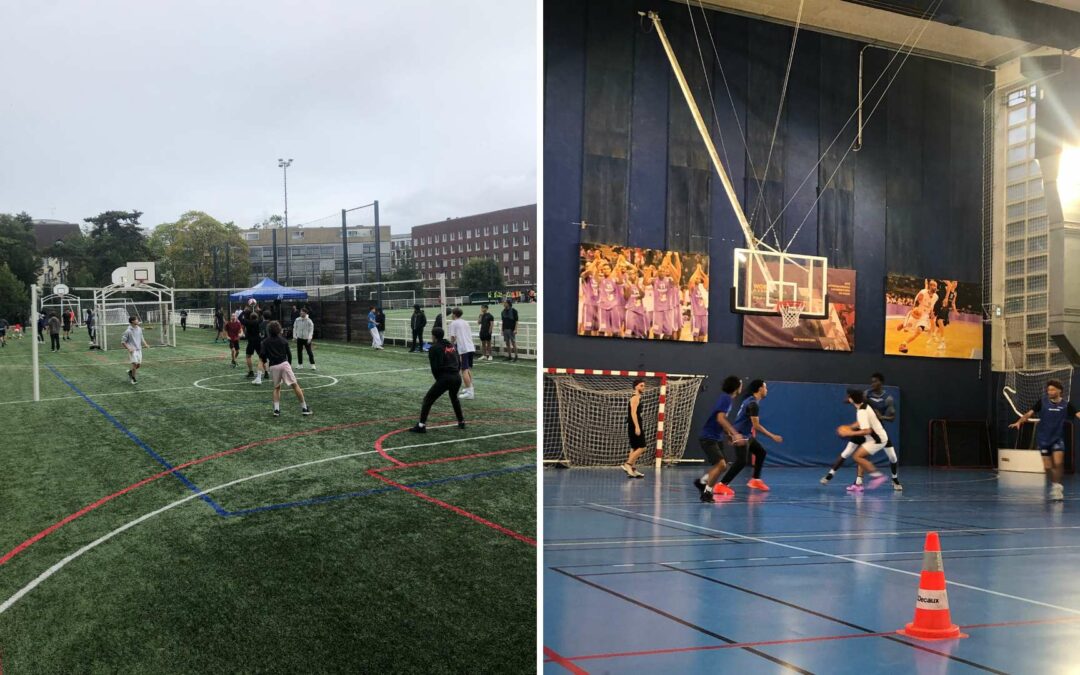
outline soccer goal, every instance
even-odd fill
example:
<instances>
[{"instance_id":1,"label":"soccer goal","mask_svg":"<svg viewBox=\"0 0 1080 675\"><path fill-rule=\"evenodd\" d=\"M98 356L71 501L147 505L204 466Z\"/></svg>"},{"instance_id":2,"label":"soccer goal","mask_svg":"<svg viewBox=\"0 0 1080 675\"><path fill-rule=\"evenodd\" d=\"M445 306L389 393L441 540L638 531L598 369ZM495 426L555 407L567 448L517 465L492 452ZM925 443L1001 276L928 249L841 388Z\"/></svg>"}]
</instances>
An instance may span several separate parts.
<instances>
[{"instance_id":1,"label":"soccer goal","mask_svg":"<svg viewBox=\"0 0 1080 675\"><path fill-rule=\"evenodd\" d=\"M130 316L138 317L144 329L144 338L149 346L176 346L175 325L172 320L175 307L173 290L153 282L130 284L115 284L99 289L93 289L97 345L102 350L121 348L120 337L129 324Z\"/></svg>"},{"instance_id":2,"label":"soccer goal","mask_svg":"<svg viewBox=\"0 0 1080 675\"><path fill-rule=\"evenodd\" d=\"M544 462L574 467L593 466L618 466L625 462L629 449L627 431L628 406L634 379L641 378L646 381L646 390L642 397L640 411L644 434L649 443L641 461L646 463L651 457L658 469L663 461L671 463L681 460L684 454L695 403L704 376L674 374L646 371L624 371L558 368L545 368L544 373Z\"/></svg>"}]
</instances>

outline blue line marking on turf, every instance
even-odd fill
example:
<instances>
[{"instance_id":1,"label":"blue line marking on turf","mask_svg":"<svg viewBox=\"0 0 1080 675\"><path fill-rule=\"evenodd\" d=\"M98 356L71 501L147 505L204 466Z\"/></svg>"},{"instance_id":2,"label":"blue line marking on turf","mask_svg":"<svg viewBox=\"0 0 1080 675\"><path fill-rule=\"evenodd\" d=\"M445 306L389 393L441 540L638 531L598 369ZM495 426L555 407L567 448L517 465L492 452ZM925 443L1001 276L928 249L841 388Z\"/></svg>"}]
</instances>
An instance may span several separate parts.
<instances>
[{"instance_id":1,"label":"blue line marking on turf","mask_svg":"<svg viewBox=\"0 0 1080 675\"><path fill-rule=\"evenodd\" d=\"M215 501L207 495L181 472L175 471L172 465L120 422L75 385L61 374L51 364L46 364L47 368L57 377L114 425L118 429L127 436L157 462L168 470L189 489L196 493L200 498L209 505L221 516L227 516L228 512Z\"/></svg>"},{"instance_id":2,"label":"blue line marking on turf","mask_svg":"<svg viewBox=\"0 0 1080 675\"><path fill-rule=\"evenodd\" d=\"M266 511L313 505L333 501L351 498L367 496L400 490L396 487L388 486L356 492L325 496L291 502L269 505L234 511L227 512L227 516L241 516ZM423 487L455 481L468 480L490 476L536 469L536 465L532 463L514 467L461 475L407 484L406 487L415 488Z\"/></svg>"}]
</instances>

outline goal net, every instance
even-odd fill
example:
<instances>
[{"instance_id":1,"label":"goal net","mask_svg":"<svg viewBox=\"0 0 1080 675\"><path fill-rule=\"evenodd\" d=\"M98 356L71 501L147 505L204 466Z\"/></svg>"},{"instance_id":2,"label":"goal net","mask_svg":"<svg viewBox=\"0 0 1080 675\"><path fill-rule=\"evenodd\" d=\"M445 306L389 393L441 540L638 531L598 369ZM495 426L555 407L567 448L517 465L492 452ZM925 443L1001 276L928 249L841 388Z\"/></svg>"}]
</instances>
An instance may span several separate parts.
<instances>
[{"instance_id":1,"label":"goal net","mask_svg":"<svg viewBox=\"0 0 1080 675\"><path fill-rule=\"evenodd\" d=\"M627 420L633 380L643 378L647 385L638 411L648 445L639 463L653 462L659 467L661 459L670 462L679 461L684 455L695 403L704 376L671 374L641 371L618 371L554 368L546 368L544 374L544 461L572 466L617 466L625 462L629 451Z\"/></svg>"},{"instance_id":2,"label":"goal net","mask_svg":"<svg viewBox=\"0 0 1080 675\"><path fill-rule=\"evenodd\" d=\"M1055 368L1035 370L1022 370L1018 368L1020 359L1016 348L1007 347L1005 354L1006 371L1004 384L1002 393L1014 413L1020 418L1045 392L1046 383L1051 379L1060 381L1063 386L1062 396L1067 402L1070 398L1073 370L1071 366L1060 366ZM1029 420L1034 424L1039 421L1037 415Z\"/></svg>"}]
</instances>

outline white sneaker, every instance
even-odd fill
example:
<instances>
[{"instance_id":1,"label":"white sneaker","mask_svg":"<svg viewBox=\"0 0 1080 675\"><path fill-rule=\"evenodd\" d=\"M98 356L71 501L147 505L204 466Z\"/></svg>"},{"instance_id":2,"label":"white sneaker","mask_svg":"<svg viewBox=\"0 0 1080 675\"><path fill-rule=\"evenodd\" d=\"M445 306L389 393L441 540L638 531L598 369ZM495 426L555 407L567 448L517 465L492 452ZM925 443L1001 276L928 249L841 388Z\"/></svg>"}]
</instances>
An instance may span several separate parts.
<instances>
[{"instance_id":1,"label":"white sneaker","mask_svg":"<svg viewBox=\"0 0 1080 675\"><path fill-rule=\"evenodd\" d=\"M1052 484L1050 490L1049 499L1053 501L1059 501L1063 500L1064 496L1063 486L1060 484Z\"/></svg>"},{"instance_id":2,"label":"white sneaker","mask_svg":"<svg viewBox=\"0 0 1080 675\"><path fill-rule=\"evenodd\" d=\"M470 390L463 391L459 397L459 399L474 399L475 397L474 393Z\"/></svg>"},{"instance_id":3,"label":"white sneaker","mask_svg":"<svg viewBox=\"0 0 1080 675\"><path fill-rule=\"evenodd\" d=\"M252 384L255 385L260 385L262 381L262 378L260 374L259 376L257 376L252 380Z\"/></svg>"},{"instance_id":4,"label":"white sneaker","mask_svg":"<svg viewBox=\"0 0 1080 675\"><path fill-rule=\"evenodd\" d=\"M311 364L310 369L314 371L314 370L318 370L317 369L315 365L316 364Z\"/></svg>"}]
</instances>

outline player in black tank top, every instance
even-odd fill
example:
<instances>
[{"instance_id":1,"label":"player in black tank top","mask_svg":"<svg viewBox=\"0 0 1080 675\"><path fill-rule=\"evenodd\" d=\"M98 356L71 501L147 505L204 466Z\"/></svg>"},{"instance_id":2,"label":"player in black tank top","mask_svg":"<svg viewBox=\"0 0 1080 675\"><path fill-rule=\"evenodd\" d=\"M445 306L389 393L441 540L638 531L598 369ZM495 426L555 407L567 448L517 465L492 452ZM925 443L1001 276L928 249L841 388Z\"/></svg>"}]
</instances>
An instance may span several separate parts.
<instances>
[{"instance_id":1,"label":"player in black tank top","mask_svg":"<svg viewBox=\"0 0 1080 675\"><path fill-rule=\"evenodd\" d=\"M638 379L633 382L634 392L628 402L627 415L627 428L630 447L628 458L621 468L626 472L629 478L643 478L644 474L638 472L634 466L636 462L644 452L647 444L644 435L644 426L641 416L641 395L645 390L645 380Z\"/></svg>"}]
</instances>

